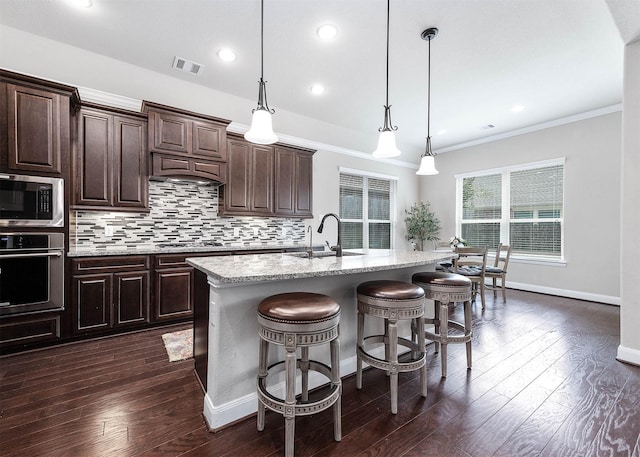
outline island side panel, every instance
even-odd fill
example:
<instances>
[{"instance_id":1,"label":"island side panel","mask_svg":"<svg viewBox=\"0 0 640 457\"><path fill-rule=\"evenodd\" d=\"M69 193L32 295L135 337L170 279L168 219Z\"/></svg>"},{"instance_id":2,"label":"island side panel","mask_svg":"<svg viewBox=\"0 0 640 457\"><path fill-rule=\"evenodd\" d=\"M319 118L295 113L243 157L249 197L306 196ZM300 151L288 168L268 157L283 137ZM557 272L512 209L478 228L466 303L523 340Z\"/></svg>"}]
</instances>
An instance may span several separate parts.
<instances>
[{"instance_id":1,"label":"island side panel","mask_svg":"<svg viewBox=\"0 0 640 457\"><path fill-rule=\"evenodd\" d=\"M253 283L229 284L216 282L215 278L209 277L208 370L204 414L210 428L214 430L255 413L257 409L256 382L259 340L257 318L257 305L263 298L279 293L301 291L314 292L329 295L339 302L342 308L340 324L341 358L341 375L345 376L355 372L356 362L355 352L356 340L356 286L362 282L378 279L390 279L410 281L413 273L433 270L434 264L421 266L373 272ZM320 347L311 349L311 356L325 363L329 363L329 355L325 348ZM270 363L274 362L282 349L273 347L270 354ZM410 333L407 325L404 331L408 337Z\"/></svg>"},{"instance_id":2,"label":"island side panel","mask_svg":"<svg viewBox=\"0 0 640 457\"><path fill-rule=\"evenodd\" d=\"M209 315L209 285L207 281L207 275L199 270L195 269L194 274L194 326L193 351L196 375L204 391L206 392L208 363L208 337Z\"/></svg>"}]
</instances>

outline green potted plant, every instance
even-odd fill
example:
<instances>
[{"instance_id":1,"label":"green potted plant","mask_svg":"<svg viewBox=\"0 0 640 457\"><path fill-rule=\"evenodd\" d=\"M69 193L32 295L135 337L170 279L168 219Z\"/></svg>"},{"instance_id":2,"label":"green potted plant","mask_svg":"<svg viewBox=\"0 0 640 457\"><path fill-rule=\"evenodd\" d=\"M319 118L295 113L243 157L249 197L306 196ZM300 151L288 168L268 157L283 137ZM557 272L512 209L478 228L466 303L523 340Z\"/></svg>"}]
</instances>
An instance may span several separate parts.
<instances>
[{"instance_id":1,"label":"green potted plant","mask_svg":"<svg viewBox=\"0 0 640 457\"><path fill-rule=\"evenodd\" d=\"M409 210L405 210L405 222L407 230L407 239L415 243L418 250L424 250L424 240L435 242L439 240L440 222L435 213L431 211L429 202L420 202L413 205Z\"/></svg>"}]
</instances>

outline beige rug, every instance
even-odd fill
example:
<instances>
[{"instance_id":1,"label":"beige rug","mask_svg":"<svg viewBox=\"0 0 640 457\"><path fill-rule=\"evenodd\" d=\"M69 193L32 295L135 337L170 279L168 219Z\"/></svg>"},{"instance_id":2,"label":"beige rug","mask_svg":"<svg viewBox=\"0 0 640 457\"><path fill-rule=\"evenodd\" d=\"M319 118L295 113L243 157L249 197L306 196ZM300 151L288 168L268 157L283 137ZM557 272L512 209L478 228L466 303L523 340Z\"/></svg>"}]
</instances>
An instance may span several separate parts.
<instances>
[{"instance_id":1,"label":"beige rug","mask_svg":"<svg viewBox=\"0 0 640 457\"><path fill-rule=\"evenodd\" d=\"M193 357L193 330L189 329L185 330L164 334L163 333L162 337L170 362L178 361L188 359Z\"/></svg>"}]
</instances>

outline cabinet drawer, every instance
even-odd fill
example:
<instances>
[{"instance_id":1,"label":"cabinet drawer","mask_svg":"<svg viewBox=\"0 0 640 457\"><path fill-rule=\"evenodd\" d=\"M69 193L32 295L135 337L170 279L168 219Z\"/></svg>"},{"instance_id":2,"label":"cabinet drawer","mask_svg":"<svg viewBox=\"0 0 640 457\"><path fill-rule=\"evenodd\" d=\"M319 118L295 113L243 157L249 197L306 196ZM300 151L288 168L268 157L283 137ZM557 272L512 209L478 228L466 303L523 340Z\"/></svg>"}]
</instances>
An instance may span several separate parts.
<instances>
[{"instance_id":1,"label":"cabinet drawer","mask_svg":"<svg viewBox=\"0 0 640 457\"><path fill-rule=\"evenodd\" d=\"M72 271L74 274L78 273L82 274L89 273L100 273L123 272L149 269L149 256L119 256L117 257L103 257L80 259L72 259Z\"/></svg>"},{"instance_id":2,"label":"cabinet drawer","mask_svg":"<svg viewBox=\"0 0 640 457\"><path fill-rule=\"evenodd\" d=\"M225 251L223 252L197 253L164 254L154 256L154 266L156 270L160 269L175 268L190 267L185 260L186 258L195 257L223 256L233 254L229 251Z\"/></svg>"},{"instance_id":3,"label":"cabinet drawer","mask_svg":"<svg viewBox=\"0 0 640 457\"><path fill-rule=\"evenodd\" d=\"M56 340L60 338L60 317L57 313L56 315L33 317L23 317L8 319L0 323L0 343L4 347L14 346L31 343Z\"/></svg>"}]
</instances>

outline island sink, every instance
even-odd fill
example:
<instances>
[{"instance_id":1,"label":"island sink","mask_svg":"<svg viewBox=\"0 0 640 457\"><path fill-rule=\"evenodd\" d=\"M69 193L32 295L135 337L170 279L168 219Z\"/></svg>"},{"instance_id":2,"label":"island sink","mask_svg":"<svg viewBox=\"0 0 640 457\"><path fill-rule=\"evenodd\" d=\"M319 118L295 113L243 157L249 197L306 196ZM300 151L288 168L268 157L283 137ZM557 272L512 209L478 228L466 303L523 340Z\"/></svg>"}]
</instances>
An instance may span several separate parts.
<instances>
[{"instance_id":1,"label":"island sink","mask_svg":"<svg viewBox=\"0 0 640 457\"><path fill-rule=\"evenodd\" d=\"M336 251L314 251L310 254L309 252L302 252L288 253L288 255L301 258L315 258L332 257L336 257L337 253ZM360 256L364 255L364 253L343 251L341 256Z\"/></svg>"}]
</instances>

